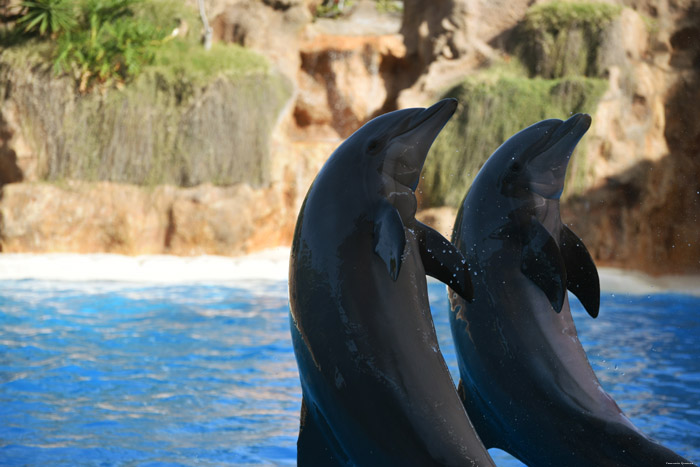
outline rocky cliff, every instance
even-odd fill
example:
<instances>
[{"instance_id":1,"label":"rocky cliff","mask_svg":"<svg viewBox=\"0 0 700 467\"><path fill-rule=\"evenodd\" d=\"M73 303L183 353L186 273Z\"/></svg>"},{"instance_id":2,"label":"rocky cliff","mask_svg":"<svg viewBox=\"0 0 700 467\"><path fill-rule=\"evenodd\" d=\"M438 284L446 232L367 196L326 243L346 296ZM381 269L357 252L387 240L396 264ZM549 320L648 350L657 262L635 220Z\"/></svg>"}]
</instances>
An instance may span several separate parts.
<instances>
[{"instance_id":1,"label":"rocky cliff","mask_svg":"<svg viewBox=\"0 0 700 467\"><path fill-rule=\"evenodd\" d=\"M435 144L419 194L426 219L449 231L453 210L486 157L511 133L542 118L564 118L571 112L588 111L595 122L574 157L564 205L564 219L580 234L600 264L637 268L653 273L700 272L700 122L698 105L700 72L700 1L628 0L602 4L562 2L443 0L432 2L404 1L402 13L377 11L375 2L359 1L337 18L313 18L318 1L223 0L207 3L216 41L238 44L265 57L276 68L235 86L221 81L200 86L186 106L166 105L168 122L191 133L177 139L168 131L157 132L159 120L133 105L153 98L133 94L155 82L152 77L87 101L38 68L22 69L0 51L0 184L0 248L4 251L55 251L196 254L238 254L289 242L299 206L312 178L336 145L371 117L396 108L427 104L448 94L461 97L461 108ZM156 172L136 163L144 147L162 151L148 160L180 157ZM166 135L155 143L143 143L152 134ZM58 127L55 137L37 129ZM99 115L101 124L91 126L92 115ZM131 122L131 129L118 125L114 121ZM202 141L218 141L208 148Z\"/></svg>"}]
</instances>

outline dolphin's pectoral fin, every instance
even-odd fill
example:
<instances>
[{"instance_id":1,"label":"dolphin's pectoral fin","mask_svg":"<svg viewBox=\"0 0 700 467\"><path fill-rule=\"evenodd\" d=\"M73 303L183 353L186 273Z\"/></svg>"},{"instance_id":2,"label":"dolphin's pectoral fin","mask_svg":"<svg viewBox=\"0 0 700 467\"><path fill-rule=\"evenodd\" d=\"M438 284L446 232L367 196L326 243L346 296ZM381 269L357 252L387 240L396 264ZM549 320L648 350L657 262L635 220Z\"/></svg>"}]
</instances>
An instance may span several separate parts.
<instances>
[{"instance_id":1,"label":"dolphin's pectoral fin","mask_svg":"<svg viewBox=\"0 0 700 467\"><path fill-rule=\"evenodd\" d=\"M546 295L552 306L557 313L561 311L566 294L566 271L563 259L556 242L543 225L533 219L528 228L528 238L524 243L522 250L521 267L522 272L540 288Z\"/></svg>"},{"instance_id":2,"label":"dolphin's pectoral fin","mask_svg":"<svg viewBox=\"0 0 700 467\"><path fill-rule=\"evenodd\" d=\"M406 241L404 225L398 212L392 205L385 201L383 201L376 212L374 218L374 237L373 241L374 251L384 262L391 277L395 281L398 277L401 265L401 259L403 254Z\"/></svg>"},{"instance_id":3,"label":"dolphin's pectoral fin","mask_svg":"<svg viewBox=\"0 0 700 467\"><path fill-rule=\"evenodd\" d=\"M561 244L561 253L565 264L567 276L567 287L579 300L590 316L594 318L598 316L600 301L600 283L597 269L588 251L582 241L577 235L564 225L561 232L560 242Z\"/></svg>"},{"instance_id":4,"label":"dolphin's pectoral fin","mask_svg":"<svg viewBox=\"0 0 700 467\"><path fill-rule=\"evenodd\" d=\"M328 428L325 420L319 422L314 414L311 414L305 398L302 401L300 421L300 429L297 444L297 464L303 466L339 466L346 465L348 459L343 459L343 454L337 445L337 441L329 442L326 438L323 428Z\"/></svg>"},{"instance_id":5,"label":"dolphin's pectoral fin","mask_svg":"<svg viewBox=\"0 0 700 467\"><path fill-rule=\"evenodd\" d=\"M411 227L415 229L419 242L420 255L426 273L449 286L466 300L471 302L473 298L473 288L465 258L459 250L438 232L428 226L416 221Z\"/></svg>"}]
</instances>

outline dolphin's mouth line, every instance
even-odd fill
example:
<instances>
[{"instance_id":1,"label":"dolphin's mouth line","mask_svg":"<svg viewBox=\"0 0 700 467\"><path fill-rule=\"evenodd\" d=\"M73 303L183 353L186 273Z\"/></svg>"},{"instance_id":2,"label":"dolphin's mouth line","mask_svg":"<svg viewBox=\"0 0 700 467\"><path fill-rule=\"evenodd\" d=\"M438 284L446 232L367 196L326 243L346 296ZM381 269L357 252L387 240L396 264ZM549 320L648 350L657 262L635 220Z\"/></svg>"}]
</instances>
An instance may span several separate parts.
<instances>
[{"instance_id":1,"label":"dolphin's mouth line","mask_svg":"<svg viewBox=\"0 0 700 467\"><path fill-rule=\"evenodd\" d=\"M445 99L424 110L420 115L420 120L413 125L408 131L410 131L421 125L432 118L435 115L439 113L447 106L450 101L447 99Z\"/></svg>"},{"instance_id":2,"label":"dolphin's mouth line","mask_svg":"<svg viewBox=\"0 0 700 467\"><path fill-rule=\"evenodd\" d=\"M579 132L583 135L587 131L590 126L591 120L590 116L583 114L578 114L560 123L556 127L549 131L547 136L541 140L533 147L530 149L543 153L549 150L570 133Z\"/></svg>"},{"instance_id":3,"label":"dolphin's mouth line","mask_svg":"<svg viewBox=\"0 0 700 467\"><path fill-rule=\"evenodd\" d=\"M569 161L576 145L590 127L591 119L588 114L577 114L567 120L549 128L547 137L534 144L530 150L538 154L527 162L528 183L530 190L546 198L559 199L563 190L565 176Z\"/></svg>"},{"instance_id":4,"label":"dolphin's mouth line","mask_svg":"<svg viewBox=\"0 0 700 467\"><path fill-rule=\"evenodd\" d=\"M410 119L412 120L417 117L419 117L419 120L414 122L412 121L409 122L409 127L405 130L399 133L392 137L392 139L400 138L402 136L414 130L422 125L444 109L450 102L450 99L445 99L437 103L432 106L425 109L416 116Z\"/></svg>"},{"instance_id":5,"label":"dolphin's mouth line","mask_svg":"<svg viewBox=\"0 0 700 467\"><path fill-rule=\"evenodd\" d=\"M560 139L555 137L555 135L564 123L565 122L560 122L554 130L549 130L546 137L538 142L535 146L538 152L544 152L548 149L552 147Z\"/></svg>"},{"instance_id":6,"label":"dolphin's mouth line","mask_svg":"<svg viewBox=\"0 0 700 467\"><path fill-rule=\"evenodd\" d=\"M410 186L403 183L399 181L393 176L385 173L382 177L386 177L384 181L386 186L390 185L386 182L391 182L392 189L386 190L387 197L394 193L399 193L402 195L409 193L414 193L415 189L411 188Z\"/></svg>"},{"instance_id":7,"label":"dolphin's mouth line","mask_svg":"<svg viewBox=\"0 0 700 467\"><path fill-rule=\"evenodd\" d=\"M413 192L419 183L423 165L432 144L437 135L453 114L456 108L456 101L452 99L445 99L414 115L406 123L407 129L393 136L392 141L407 139L406 144L401 153L391 157L392 161L384 164L382 170L389 175L399 185ZM419 132L415 135L411 135L412 132Z\"/></svg>"}]
</instances>

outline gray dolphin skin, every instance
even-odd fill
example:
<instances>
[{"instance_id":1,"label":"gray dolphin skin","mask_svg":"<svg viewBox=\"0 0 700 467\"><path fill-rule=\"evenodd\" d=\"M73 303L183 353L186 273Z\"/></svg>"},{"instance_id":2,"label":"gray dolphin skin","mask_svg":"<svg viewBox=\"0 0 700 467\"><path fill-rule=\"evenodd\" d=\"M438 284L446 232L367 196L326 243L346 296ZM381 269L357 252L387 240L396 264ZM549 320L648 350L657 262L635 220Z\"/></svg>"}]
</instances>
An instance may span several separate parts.
<instances>
[{"instance_id":1,"label":"gray dolphin skin","mask_svg":"<svg viewBox=\"0 0 700 467\"><path fill-rule=\"evenodd\" d=\"M369 466L494 465L468 419L438 345L428 301L426 272L449 284L469 300L473 293L462 255L440 234L415 220L416 201L414 192L430 145L456 109L456 100L446 99L426 109L402 109L375 118L349 137L331 156L314 180L298 216L290 259L289 284L292 339L300 375L303 396L300 431L297 444L299 466L365 465Z\"/></svg>"},{"instance_id":2,"label":"gray dolphin skin","mask_svg":"<svg viewBox=\"0 0 700 467\"><path fill-rule=\"evenodd\" d=\"M589 115L577 114L567 120L545 120L526 128L509 139L491 155L476 177L463 202L455 223L453 241L467 259L472 275L474 297L471 304L449 289L451 306L450 321L456 348L461 379L459 391L470 418L487 448L496 447L508 452L530 466L661 466L690 462L645 436L635 427L601 386L588 361L577 334L571 314L566 289L573 293L593 318L598 314L600 293L597 269L582 241L561 221L559 207L568 161L577 143L591 125Z\"/></svg>"}]
</instances>

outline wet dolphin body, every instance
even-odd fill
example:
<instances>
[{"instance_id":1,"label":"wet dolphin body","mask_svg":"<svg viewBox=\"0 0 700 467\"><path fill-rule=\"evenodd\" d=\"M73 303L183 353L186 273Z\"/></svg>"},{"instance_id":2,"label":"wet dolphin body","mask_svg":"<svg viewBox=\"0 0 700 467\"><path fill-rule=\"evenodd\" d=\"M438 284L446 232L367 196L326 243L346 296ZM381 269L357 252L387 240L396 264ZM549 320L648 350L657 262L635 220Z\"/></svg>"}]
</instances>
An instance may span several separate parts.
<instances>
[{"instance_id":1,"label":"wet dolphin body","mask_svg":"<svg viewBox=\"0 0 700 467\"><path fill-rule=\"evenodd\" d=\"M473 294L462 255L440 234L415 220L416 202L414 193L429 146L456 109L456 101L449 98L426 109L405 109L374 118L345 141L330 157L311 186L299 215L291 252L289 280L292 338L300 374L303 397L298 446L298 465L402 465L494 465L468 419L439 349L429 306L425 274L433 275L469 298Z\"/></svg>"},{"instance_id":2,"label":"wet dolphin body","mask_svg":"<svg viewBox=\"0 0 700 467\"><path fill-rule=\"evenodd\" d=\"M450 322L456 346L461 377L459 391L468 413L485 445L505 450L531 466L663 466L667 463L687 461L644 435L625 416L611 397L602 389L579 341L570 311L566 288L576 295L591 317L598 314L600 293L597 269L582 241L561 222L559 206L568 161L577 143L590 126L590 116L578 114L565 121L554 120L541 121L516 134L497 149L479 172L464 200L456 220L453 242L465 256L471 269L474 288L474 301L470 304L449 290L451 305Z\"/></svg>"}]
</instances>

